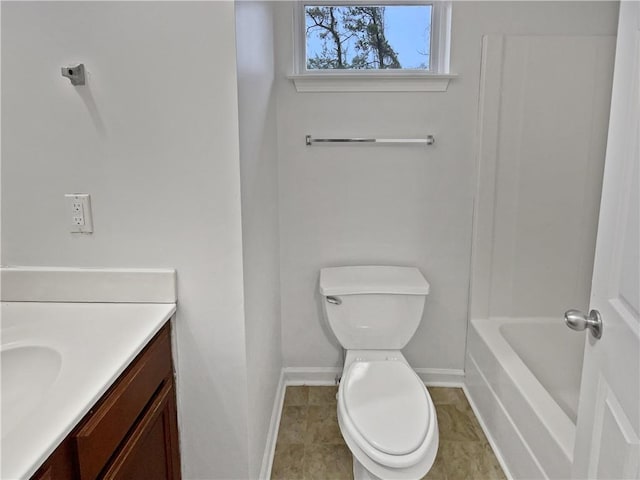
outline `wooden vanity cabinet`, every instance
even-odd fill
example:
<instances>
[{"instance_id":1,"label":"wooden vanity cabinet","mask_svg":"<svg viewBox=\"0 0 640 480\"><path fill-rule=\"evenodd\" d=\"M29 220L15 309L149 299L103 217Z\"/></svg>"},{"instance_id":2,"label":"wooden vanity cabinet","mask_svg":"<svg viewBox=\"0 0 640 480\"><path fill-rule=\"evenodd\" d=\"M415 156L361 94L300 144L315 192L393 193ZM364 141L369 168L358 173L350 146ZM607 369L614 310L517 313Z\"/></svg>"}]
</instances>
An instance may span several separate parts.
<instances>
[{"instance_id":1,"label":"wooden vanity cabinet","mask_svg":"<svg viewBox=\"0 0 640 480\"><path fill-rule=\"evenodd\" d=\"M146 479L161 480L180 480L180 468L175 391L170 336L170 325L168 321L119 378L54 452L31 479L36 480L93 480L97 479L130 480Z\"/></svg>"}]
</instances>

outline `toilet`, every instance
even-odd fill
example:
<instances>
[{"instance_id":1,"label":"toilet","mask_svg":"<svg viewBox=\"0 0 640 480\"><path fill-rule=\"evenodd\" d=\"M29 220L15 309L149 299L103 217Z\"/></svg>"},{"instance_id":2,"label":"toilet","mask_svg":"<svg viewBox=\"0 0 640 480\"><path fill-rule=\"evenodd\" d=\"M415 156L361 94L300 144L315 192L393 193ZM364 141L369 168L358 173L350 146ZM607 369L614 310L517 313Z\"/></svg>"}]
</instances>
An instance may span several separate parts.
<instances>
[{"instance_id":1,"label":"toilet","mask_svg":"<svg viewBox=\"0 0 640 480\"><path fill-rule=\"evenodd\" d=\"M429 471L434 462L438 447L438 424L434 405L426 387L400 351L411 339L420 323L426 297L429 292L429 284L417 268L381 266L347 266L321 269L319 285L326 321L346 352L343 371L338 391L337 414L341 433L353 456L354 480L419 480Z\"/></svg>"}]
</instances>

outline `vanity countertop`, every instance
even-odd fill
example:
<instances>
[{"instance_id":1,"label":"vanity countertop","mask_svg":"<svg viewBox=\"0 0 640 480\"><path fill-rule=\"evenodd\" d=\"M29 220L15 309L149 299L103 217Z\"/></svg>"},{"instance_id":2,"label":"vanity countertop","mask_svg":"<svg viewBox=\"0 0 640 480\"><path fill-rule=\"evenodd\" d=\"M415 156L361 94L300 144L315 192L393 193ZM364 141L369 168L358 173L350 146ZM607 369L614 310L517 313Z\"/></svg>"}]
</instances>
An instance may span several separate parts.
<instances>
[{"instance_id":1,"label":"vanity countertop","mask_svg":"<svg viewBox=\"0 0 640 480\"><path fill-rule=\"evenodd\" d=\"M61 303L39 302L2 302L1 307L0 349L2 357L2 408L0 479L25 479L30 477L93 406L173 314L176 309L175 303Z\"/></svg>"}]
</instances>

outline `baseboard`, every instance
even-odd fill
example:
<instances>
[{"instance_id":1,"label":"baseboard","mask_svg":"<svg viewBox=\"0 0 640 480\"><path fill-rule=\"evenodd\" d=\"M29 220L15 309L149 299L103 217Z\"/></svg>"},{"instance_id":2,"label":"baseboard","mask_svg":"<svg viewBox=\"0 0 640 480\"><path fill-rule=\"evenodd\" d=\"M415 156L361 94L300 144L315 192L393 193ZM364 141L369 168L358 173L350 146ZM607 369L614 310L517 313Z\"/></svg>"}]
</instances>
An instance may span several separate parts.
<instances>
[{"instance_id":1,"label":"baseboard","mask_svg":"<svg viewBox=\"0 0 640 480\"><path fill-rule=\"evenodd\" d=\"M314 385L318 386L325 385L336 385L336 378L341 374L342 369L338 367L285 367L283 371L286 385Z\"/></svg>"},{"instance_id":2,"label":"baseboard","mask_svg":"<svg viewBox=\"0 0 640 480\"><path fill-rule=\"evenodd\" d=\"M277 389L274 401L267 439L261 467L259 479L264 480L269 480L271 476L272 465L274 457L280 421L282 412L286 387L285 374L284 369L282 369L280 375Z\"/></svg>"},{"instance_id":3,"label":"baseboard","mask_svg":"<svg viewBox=\"0 0 640 480\"><path fill-rule=\"evenodd\" d=\"M463 369L448 369L426 368L414 368L416 372L425 384L429 386L440 387L456 387L460 388L464 386L464 382L465 374Z\"/></svg>"},{"instance_id":4,"label":"baseboard","mask_svg":"<svg viewBox=\"0 0 640 480\"><path fill-rule=\"evenodd\" d=\"M341 373L342 369L338 367L287 367L283 369L286 385L336 385L336 379ZM414 368L416 372L425 384L429 386L456 387L462 387L464 384L464 370L459 369Z\"/></svg>"}]
</instances>

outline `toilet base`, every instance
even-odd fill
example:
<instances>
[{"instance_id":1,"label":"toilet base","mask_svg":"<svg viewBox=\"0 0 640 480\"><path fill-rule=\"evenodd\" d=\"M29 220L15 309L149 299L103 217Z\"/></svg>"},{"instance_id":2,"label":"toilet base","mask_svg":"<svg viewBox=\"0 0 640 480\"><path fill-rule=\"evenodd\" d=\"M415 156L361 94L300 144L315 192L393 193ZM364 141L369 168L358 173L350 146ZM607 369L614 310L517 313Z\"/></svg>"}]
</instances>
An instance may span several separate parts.
<instances>
[{"instance_id":1,"label":"toilet base","mask_svg":"<svg viewBox=\"0 0 640 480\"><path fill-rule=\"evenodd\" d=\"M384 480L369 471L358 461L356 457L352 455L353 465L353 472L354 480Z\"/></svg>"}]
</instances>

